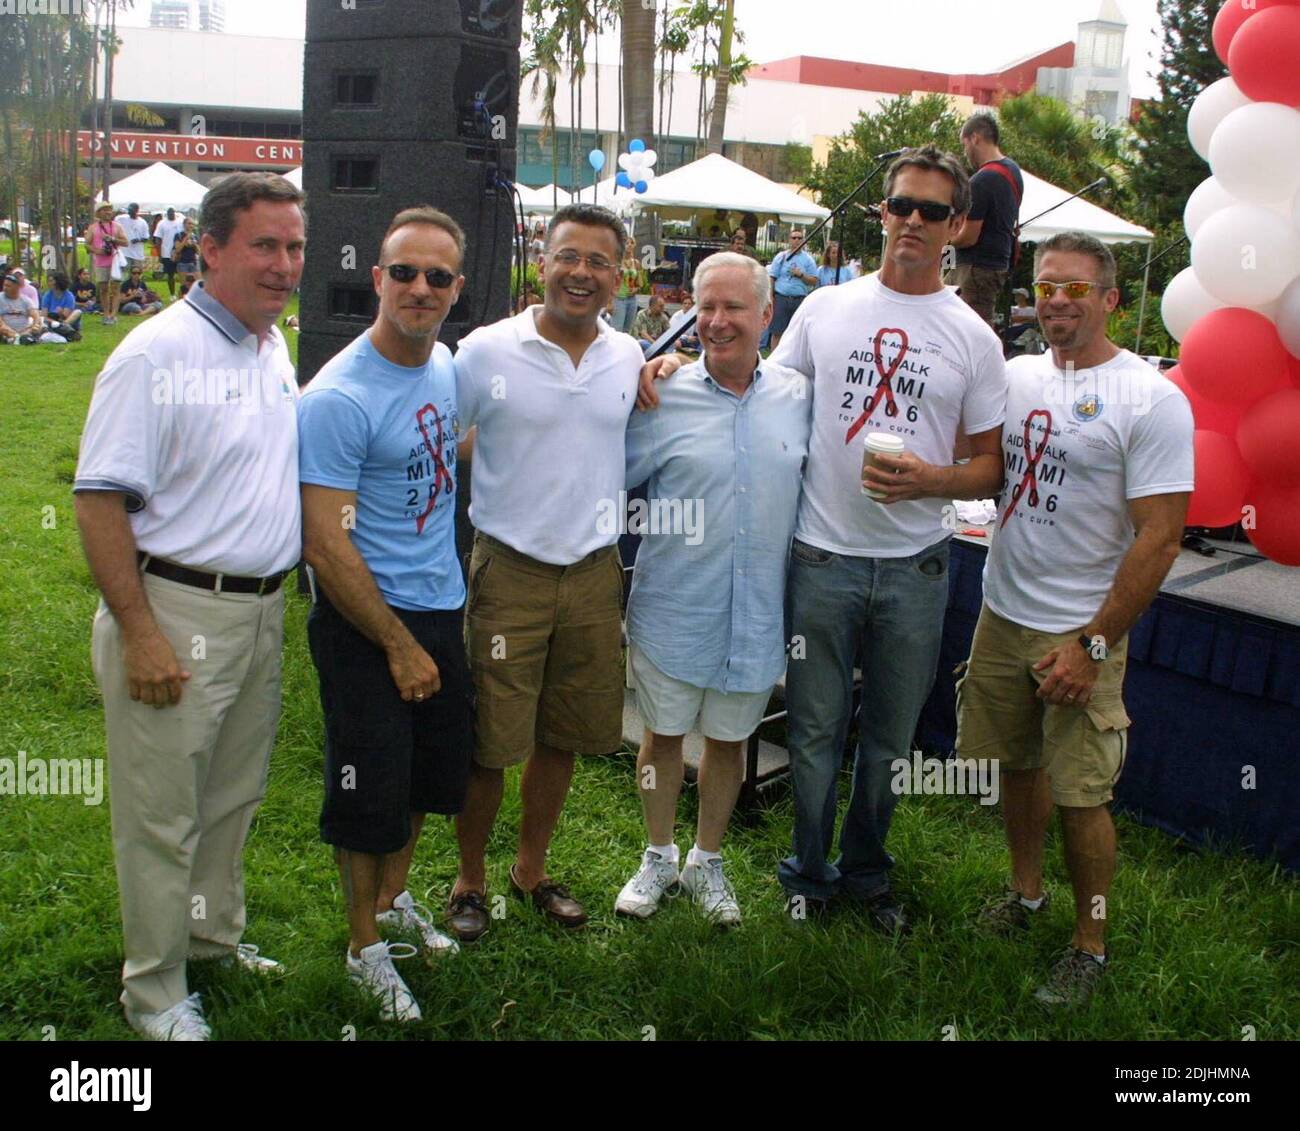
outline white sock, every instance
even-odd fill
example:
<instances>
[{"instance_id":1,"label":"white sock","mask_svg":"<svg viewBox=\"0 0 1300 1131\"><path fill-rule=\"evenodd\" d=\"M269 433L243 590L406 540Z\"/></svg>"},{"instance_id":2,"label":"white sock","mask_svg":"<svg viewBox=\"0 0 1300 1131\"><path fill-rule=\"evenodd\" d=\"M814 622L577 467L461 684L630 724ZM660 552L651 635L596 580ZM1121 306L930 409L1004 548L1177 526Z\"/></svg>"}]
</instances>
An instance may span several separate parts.
<instances>
[{"instance_id":1,"label":"white sock","mask_svg":"<svg viewBox=\"0 0 1300 1131\"><path fill-rule=\"evenodd\" d=\"M687 864L703 865L709 861L715 859L721 859L721 852L706 852L700 848L697 842L694 843L687 856Z\"/></svg>"},{"instance_id":2,"label":"white sock","mask_svg":"<svg viewBox=\"0 0 1300 1131\"><path fill-rule=\"evenodd\" d=\"M655 852L666 862L676 865L679 859L679 851L676 844L660 845L648 844L649 850Z\"/></svg>"},{"instance_id":3,"label":"white sock","mask_svg":"<svg viewBox=\"0 0 1300 1131\"><path fill-rule=\"evenodd\" d=\"M1019 896L1020 903L1028 909L1036 911L1040 909L1046 897L1046 893L1035 900L1026 899L1023 895Z\"/></svg>"}]
</instances>

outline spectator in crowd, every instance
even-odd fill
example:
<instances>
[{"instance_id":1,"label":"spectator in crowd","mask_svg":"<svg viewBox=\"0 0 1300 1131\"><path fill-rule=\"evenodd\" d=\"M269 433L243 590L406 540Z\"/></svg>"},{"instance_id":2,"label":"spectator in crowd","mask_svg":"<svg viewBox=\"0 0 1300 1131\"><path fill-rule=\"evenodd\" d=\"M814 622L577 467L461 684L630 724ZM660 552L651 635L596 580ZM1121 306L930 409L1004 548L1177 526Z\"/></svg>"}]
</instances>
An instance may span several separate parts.
<instances>
[{"instance_id":1,"label":"spectator in crowd","mask_svg":"<svg viewBox=\"0 0 1300 1131\"><path fill-rule=\"evenodd\" d=\"M737 228L731 235L728 250L734 253L743 255L757 261L758 256L749 245L747 233L744 228Z\"/></svg>"},{"instance_id":2,"label":"spectator in crowd","mask_svg":"<svg viewBox=\"0 0 1300 1131\"><path fill-rule=\"evenodd\" d=\"M694 308L694 297L691 290L683 291L681 307L670 317L668 325L669 330L675 329L685 321L691 314ZM694 329L689 333L677 340L676 348L694 351L700 350L700 339ZM696 277L698 285L698 271Z\"/></svg>"},{"instance_id":3,"label":"spectator in crowd","mask_svg":"<svg viewBox=\"0 0 1300 1131\"><path fill-rule=\"evenodd\" d=\"M774 312L769 328L768 340L772 349L777 347L784 332L794 314L805 298L818 284L817 263L804 247L804 231L795 228L790 234L789 247L777 255L769 266L768 272L773 281L774 301Z\"/></svg>"},{"instance_id":4,"label":"spectator in crowd","mask_svg":"<svg viewBox=\"0 0 1300 1131\"><path fill-rule=\"evenodd\" d=\"M957 756L997 759L1012 882L1005 895L987 906L980 919L993 932L1011 936L1044 919L1050 900L1043 873L1044 838L1054 809L1059 813L1066 868L1073 891L1074 936L1035 998L1046 1005L1079 1005L1091 995L1108 967L1104 932L1113 915L1107 902L1116 864L1116 835L1109 811L1114 786L1124 766L1129 723L1122 693L1129 631L1153 600L1180 550L1189 494L1194 487L1192 414L1185 396L1150 365L1107 339L1107 320L1119 301L1114 258L1105 244L1081 232L1062 232L1038 244L1035 257L1037 312L1051 353L1013 359L1007 366L1009 388L1002 444L1008 476L984 573L984 600L958 693ZM1060 405L1074 405L1074 426Z\"/></svg>"},{"instance_id":5,"label":"spectator in crowd","mask_svg":"<svg viewBox=\"0 0 1300 1131\"><path fill-rule=\"evenodd\" d=\"M642 348L643 352L647 352L654 343L669 327L669 319L665 312L665 303L661 295L651 295L647 309L638 313L633 323L632 334L638 341Z\"/></svg>"},{"instance_id":6,"label":"spectator in crowd","mask_svg":"<svg viewBox=\"0 0 1300 1131\"><path fill-rule=\"evenodd\" d=\"M173 247L173 255L177 272L181 274L185 283L193 284L196 280L199 270L198 238L195 234L193 220L186 216L183 221L182 230L177 234Z\"/></svg>"},{"instance_id":7,"label":"spectator in crowd","mask_svg":"<svg viewBox=\"0 0 1300 1131\"><path fill-rule=\"evenodd\" d=\"M78 309L85 315L96 313L100 311L98 300L98 290L92 279L90 269L83 267L78 270L76 279L73 284L73 295Z\"/></svg>"},{"instance_id":8,"label":"spectator in crowd","mask_svg":"<svg viewBox=\"0 0 1300 1131\"><path fill-rule=\"evenodd\" d=\"M40 299L38 290L30 281L25 270L21 267L15 267L10 270L19 280L19 290L22 297L28 300L34 305L39 307Z\"/></svg>"},{"instance_id":9,"label":"spectator in crowd","mask_svg":"<svg viewBox=\"0 0 1300 1131\"><path fill-rule=\"evenodd\" d=\"M1036 308L1030 300L1030 293L1027 288L1019 287L1012 291L1013 301L1011 311L1011 324L1015 326L1025 323L1037 323Z\"/></svg>"},{"instance_id":10,"label":"spectator in crowd","mask_svg":"<svg viewBox=\"0 0 1300 1131\"><path fill-rule=\"evenodd\" d=\"M131 203L123 214L118 215L115 219L126 235L128 242L124 250L126 257L128 270L135 267L144 268L146 253L146 244L150 237L149 221L139 215L139 204Z\"/></svg>"},{"instance_id":11,"label":"spectator in crowd","mask_svg":"<svg viewBox=\"0 0 1300 1131\"><path fill-rule=\"evenodd\" d=\"M3 277L3 287L0 296L0 335L7 344L33 344L41 339L42 321L37 306L21 294L19 276L10 270Z\"/></svg>"},{"instance_id":12,"label":"spectator in crowd","mask_svg":"<svg viewBox=\"0 0 1300 1131\"><path fill-rule=\"evenodd\" d=\"M86 230L84 238L92 260L92 276L99 290L99 303L102 324L108 325L115 324L120 298L119 279L112 276L114 259L119 248L124 248L129 240L121 226L113 218L113 206L105 201L95 209L95 220Z\"/></svg>"},{"instance_id":13,"label":"spectator in crowd","mask_svg":"<svg viewBox=\"0 0 1300 1131\"><path fill-rule=\"evenodd\" d=\"M148 289L143 280L141 267L133 267L128 278L122 283L120 313L125 315L146 314L155 314L161 311L163 305L157 294Z\"/></svg>"},{"instance_id":14,"label":"spectator in crowd","mask_svg":"<svg viewBox=\"0 0 1300 1131\"><path fill-rule=\"evenodd\" d=\"M544 250L545 232L545 225L538 221L534 226L527 247L527 262L536 265L539 261Z\"/></svg>"},{"instance_id":15,"label":"spectator in crowd","mask_svg":"<svg viewBox=\"0 0 1300 1131\"><path fill-rule=\"evenodd\" d=\"M836 285L846 282L856 277L851 266L843 263L840 243L832 240L826 244L817 273L819 286Z\"/></svg>"},{"instance_id":16,"label":"spectator in crowd","mask_svg":"<svg viewBox=\"0 0 1300 1131\"><path fill-rule=\"evenodd\" d=\"M176 298L174 246L178 235L183 231L185 226L183 220L177 218L173 208L168 208L165 217L159 220L154 229L153 236L171 297Z\"/></svg>"},{"instance_id":17,"label":"spectator in crowd","mask_svg":"<svg viewBox=\"0 0 1300 1131\"><path fill-rule=\"evenodd\" d=\"M966 160L974 172L971 178L972 201L969 215L951 243L957 250L956 265L947 276L947 283L958 287L961 298L991 326L998 296L1011 268L1016 244L1016 231L1024 186L1019 166L1001 152L999 128L993 116L987 113L977 113L968 118L962 129L961 141Z\"/></svg>"},{"instance_id":18,"label":"spectator in crowd","mask_svg":"<svg viewBox=\"0 0 1300 1131\"><path fill-rule=\"evenodd\" d=\"M79 340L81 336L79 325L83 313L78 307L66 273L57 271L51 274L51 285L41 300L41 309L46 330L59 335L70 341Z\"/></svg>"},{"instance_id":19,"label":"spectator in crowd","mask_svg":"<svg viewBox=\"0 0 1300 1131\"><path fill-rule=\"evenodd\" d=\"M759 723L786 661L782 616L788 545L793 534L810 431L812 402L804 376L758 359L757 342L772 305L764 266L746 257L725 252L704 259L696 276L705 356L662 384L658 411L633 414L626 431L628 488L647 482L649 500L696 501L699 524L658 530L641 541L628 607L629 667L645 729L636 777L649 840L638 869L616 897L616 912L643 918L654 913L664 893L680 882L708 918L725 926L740 922L740 907L723 870L722 839L743 780L745 743ZM706 740L700 770L697 836L680 872L674 825L683 772L682 737L698 725Z\"/></svg>"},{"instance_id":20,"label":"spectator in crowd","mask_svg":"<svg viewBox=\"0 0 1300 1131\"><path fill-rule=\"evenodd\" d=\"M634 333L633 325L638 312L638 296L645 286L648 278L637 254L635 239L630 235L626 238L615 295L616 300L613 324L614 329L627 333Z\"/></svg>"},{"instance_id":21,"label":"spectator in crowd","mask_svg":"<svg viewBox=\"0 0 1300 1131\"><path fill-rule=\"evenodd\" d=\"M540 304L543 301L541 296L533 285L529 283L525 287L523 292L517 300L515 306L515 312L520 313L529 306Z\"/></svg>"}]
</instances>

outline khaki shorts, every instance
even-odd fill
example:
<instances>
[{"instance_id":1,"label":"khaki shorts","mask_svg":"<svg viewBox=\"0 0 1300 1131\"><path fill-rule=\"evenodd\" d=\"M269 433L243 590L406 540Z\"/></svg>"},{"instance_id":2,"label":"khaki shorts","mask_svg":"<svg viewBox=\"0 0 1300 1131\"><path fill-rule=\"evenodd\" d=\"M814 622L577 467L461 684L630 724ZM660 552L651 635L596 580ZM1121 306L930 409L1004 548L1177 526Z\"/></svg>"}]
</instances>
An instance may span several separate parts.
<instances>
[{"instance_id":1,"label":"khaki shorts","mask_svg":"<svg viewBox=\"0 0 1300 1131\"><path fill-rule=\"evenodd\" d=\"M1052 705L1036 697L1036 690L1049 674L1032 669L1050 650L1078 637L1079 632L1047 633L1008 621L983 606L965 671L957 686L957 755L967 758L996 757L1005 771L1046 768L1054 804L1066 807L1095 807L1109 802L1125 761L1129 720L1121 694L1126 663L1127 638L1111 649L1109 658L1103 662L1087 706Z\"/></svg>"},{"instance_id":2,"label":"khaki shorts","mask_svg":"<svg viewBox=\"0 0 1300 1131\"><path fill-rule=\"evenodd\" d=\"M103 266L93 265L91 267L92 280L96 285L114 282L121 282L111 278L111 264Z\"/></svg>"},{"instance_id":3,"label":"khaki shorts","mask_svg":"<svg viewBox=\"0 0 1300 1131\"><path fill-rule=\"evenodd\" d=\"M468 649L477 702L475 762L489 768L503 768L527 760L538 743L583 754L605 754L619 749L622 743L623 673L621 612L623 573L616 547L602 548L568 567L539 562L479 532L476 536L469 571L467 610Z\"/></svg>"},{"instance_id":4,"label":"khaki shorts","mask_svg":"<svg viewBox=\"0 0 1300 1131\"><path fill-rule=\"evenodd\" d=\"M959 288L961 297L983 320L992 325L997 299L1007 277L1008 271L999 271L971 264L963 264L952 269L945 278L946 285L954 285Z\"/></svg>"}]
</instances>

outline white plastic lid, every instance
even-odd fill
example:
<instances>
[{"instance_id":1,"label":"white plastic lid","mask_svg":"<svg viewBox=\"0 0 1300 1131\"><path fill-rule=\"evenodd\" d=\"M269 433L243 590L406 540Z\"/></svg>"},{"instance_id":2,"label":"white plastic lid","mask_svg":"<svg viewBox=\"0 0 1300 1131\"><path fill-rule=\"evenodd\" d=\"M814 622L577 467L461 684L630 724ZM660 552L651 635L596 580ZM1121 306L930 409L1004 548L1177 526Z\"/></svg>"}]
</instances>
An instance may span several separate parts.
<instances>
[{"instance_id":1,"label":"white plastic lid","mask_svg":"<svg viewBox=\"0 0 1300 1131\"><path fill-rule=\"evenodd\" d=\"M869 433L864 439L864 446L869 449L880 452L889 453L902 453L905 449L905 444L902 438L884 433Z\"/></svg>"}]
</instances>

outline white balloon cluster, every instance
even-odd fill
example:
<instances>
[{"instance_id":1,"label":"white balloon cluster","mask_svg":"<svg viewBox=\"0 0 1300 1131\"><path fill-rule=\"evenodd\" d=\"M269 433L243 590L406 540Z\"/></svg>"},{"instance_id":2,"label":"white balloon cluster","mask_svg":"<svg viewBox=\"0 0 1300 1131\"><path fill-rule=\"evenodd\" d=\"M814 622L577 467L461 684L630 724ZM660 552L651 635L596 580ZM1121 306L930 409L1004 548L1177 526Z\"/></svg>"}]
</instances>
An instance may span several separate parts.
<instances>
[{"instance_id":1,"label":"white balloon cluster","mask_svg":"<svg viewBox=\"0 0 1300 1131\"><path fill-rule=\"evenodd\" d=\"M629 151L618 156L618 163L620 171L616 176L616 184L621 187L634 189L638 193L645 193L655 176L654 165L657 159L656 151L646 148L642 139L633 139L629 144Z\"/></svg>"},{"instance_id":2,"label":"white balloon cluster","mask_svg":"<svg viewBox=\"0 0 1300 1131\"><path fill-rule=\"evenodd\" d=\"M1171 334L1180 342L1193 324L1212 310L1240 306L1260 312L1273 321L1288 352L1300 359L1300 109L1275 102L1251 101L1231 77L1224 77L1203 90L1188 111L1188 133L1193 149L1209 163L1212 173L1189 197L1184 212L1184 227L1192 241L1191 266L1172 279L1162 299L1162 317Z\"/></svg>"}]
</instances>

